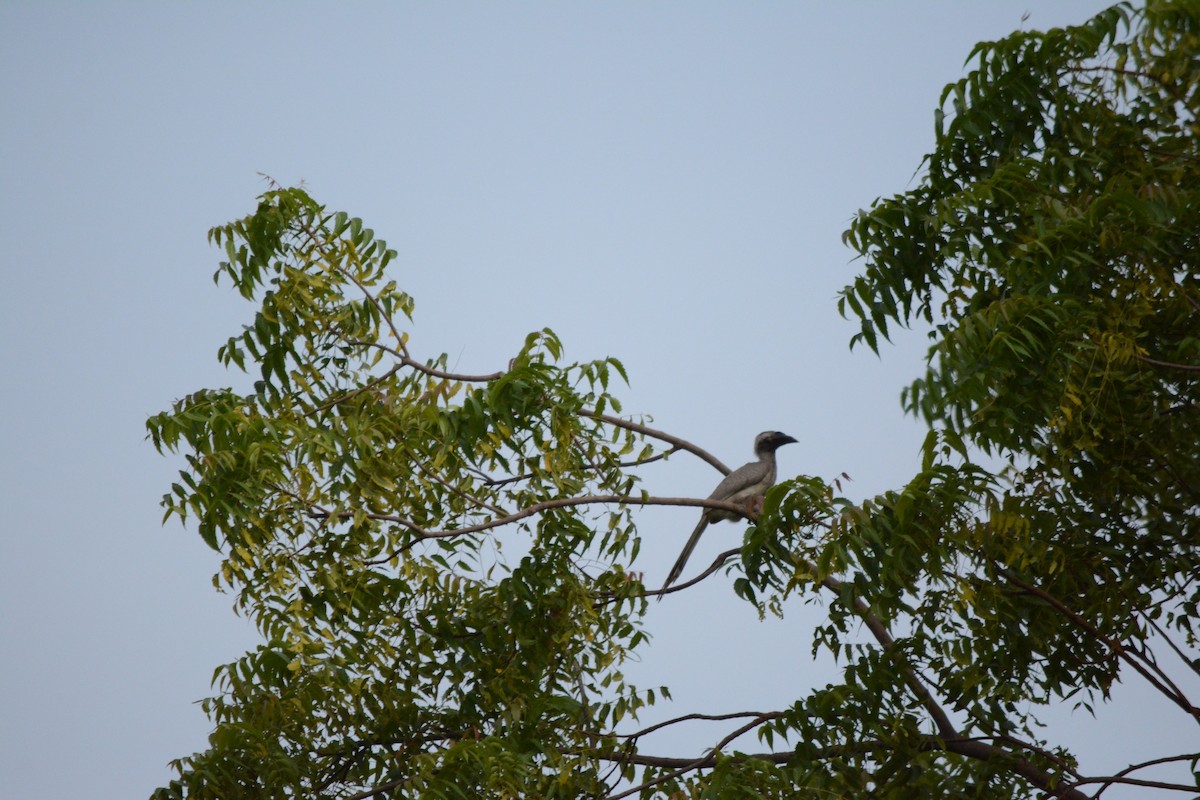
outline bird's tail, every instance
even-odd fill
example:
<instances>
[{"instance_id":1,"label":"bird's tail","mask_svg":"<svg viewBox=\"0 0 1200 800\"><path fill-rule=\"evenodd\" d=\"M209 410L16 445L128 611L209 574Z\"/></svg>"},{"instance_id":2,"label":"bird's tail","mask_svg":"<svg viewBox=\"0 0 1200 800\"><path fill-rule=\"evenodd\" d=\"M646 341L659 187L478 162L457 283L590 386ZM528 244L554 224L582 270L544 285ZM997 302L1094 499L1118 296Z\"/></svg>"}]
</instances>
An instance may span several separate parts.
<instances>
[{"instance_id":1,"label":"bird's tail","mask_svg":"<svg viewBox=\"0 0 1200 800\"><path fill-rule=\"evenodd\" d=\"M680 577L690 556L709 522L707 515L704 513L670 572L658 595L658 600L661 601L664 592Z\"/></svg>"}]
</instances>

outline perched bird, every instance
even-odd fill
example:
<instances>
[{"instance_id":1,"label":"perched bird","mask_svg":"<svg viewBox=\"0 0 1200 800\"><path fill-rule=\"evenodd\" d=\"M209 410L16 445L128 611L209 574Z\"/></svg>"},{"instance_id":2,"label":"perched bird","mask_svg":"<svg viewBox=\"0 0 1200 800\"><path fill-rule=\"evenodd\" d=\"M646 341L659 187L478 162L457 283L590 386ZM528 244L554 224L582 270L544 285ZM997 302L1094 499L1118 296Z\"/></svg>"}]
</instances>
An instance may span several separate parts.
<instances>
[{"instance_id":1,"label":"perched bird","mask_svg":"<svg viewBox=\"0 0 1200 800\"><path fill-rule=\"evenodd\" d=\"M744 501L752 503L755 499L761 498L776 481L776 466L775 451L785 444L798 442L794 438L778 431L766 431L755 436L754 451L758 460L746 464L727 475L717 486L707 499L738 503ZM725 520L736 520L739 515L733 512L719 509L704 509L698 523L660 591L665 591L681 574L702 533L710 523Z\"/></svg>"}]
</instances>

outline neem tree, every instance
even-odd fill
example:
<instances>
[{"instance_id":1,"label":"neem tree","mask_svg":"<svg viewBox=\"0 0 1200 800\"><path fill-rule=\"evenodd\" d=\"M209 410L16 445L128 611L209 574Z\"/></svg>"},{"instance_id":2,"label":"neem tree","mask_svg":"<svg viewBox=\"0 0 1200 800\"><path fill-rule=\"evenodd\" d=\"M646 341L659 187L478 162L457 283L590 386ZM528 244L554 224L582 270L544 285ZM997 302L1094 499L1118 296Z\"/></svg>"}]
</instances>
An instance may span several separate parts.
<instances>
[{"instance_id":1,"label":"neem tree","mask_svg":"<svg viewBox=\"0 0 1200 800\"><path fill-rule=\"evenodd\" d=\"M943 94L935 145L919 187L863 211L845 236L866 266L840 302L863 325L856 339L875 349L892 325L931 325L929 371L903 393L904 407L931 424L921 469L903 489L853 504L819 478L797 477L774 488L739 549L726 554L740 599L778 610L793 596L823 605L828 621L811 633L815 650L837 655L843 679L816 691L781 687L777 710L730 716L727 736L713 752L672 759L640 747L638 709L663 697L625 682L621 663L644 642L641 620L648 593L631 569L638 550L637 511L647 504L714 505L645 494L631 470L681 450L728 470L699 446L624 418L609 385L625 374L618 360L566 365L551 331L537 332L500 372L463 376L409 351L410 298L385 276L393 253L357 220L325 209L298 188L268 191L253 214L209 233L227 255L218 272L259 308L252 323L220 349L221 360L259 376L251 392L199 390L147 422L155 446L188 459L164 505L225 556L217 581L258 625L265 644L216 672L210 749L175 762L179 776L155 798L410 797L1095 797L1117 783L1194 795L1198 786L1155 774L1160 765L1197 765L1194 744L1146 765L1118 763L1104 776L1081 775L1071 755L1037 732L1036 710L1052 703L1100 701L1118 679L1165 695L1184 717L1200 723L1194 699L1200 531L1200 290L1194 270L1200 235L1200 3L1152 2L1142 10L1120 5L1075 28L1019 34L975 48L973 71ZM731 749L755 733L763 753ZM523 541L510 558L495 534Z\"/></svg>"}]
</instances>

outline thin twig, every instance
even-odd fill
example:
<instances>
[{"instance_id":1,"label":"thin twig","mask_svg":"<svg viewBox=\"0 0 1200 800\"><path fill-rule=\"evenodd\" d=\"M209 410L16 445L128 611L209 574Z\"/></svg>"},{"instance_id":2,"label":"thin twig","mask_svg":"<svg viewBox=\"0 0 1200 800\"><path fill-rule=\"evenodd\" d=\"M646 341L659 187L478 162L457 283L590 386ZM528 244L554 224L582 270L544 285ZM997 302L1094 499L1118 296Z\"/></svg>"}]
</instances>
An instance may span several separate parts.
<instances>
[{"instance_id":1,"label":"thin twig","mask_svg":"<svg viewBox=\"0 0 1200 800\"><path fill-rule=\"evenodd\" d=\"M1157 623L1155 620L1145 617L1146 620L1159 636L1164 639L1172 650L1186 666L1194 672L1200 675L1200 662L1189 657L1161 627Z\"/></svg>"},{"instance_id":2,"label":"thin twig","mask_svg":"<svg viewBox=\"0 0 1200 800\"><path fill-rule=\"evenodd\" d=\"M309 416L323 412L358 395L371 390L385 381L398 372L402 365L397 364L383 374L363 385L334 398L306 413Z\"/></svg>"},{"instance_id":3,"label":"thin twig","mask_svg":"<svg viewBox=\"0 0 1200 800\"><path fill-rule=\"evenodd\" d=\"M426 474L437 483L456 495L478 506L488 509L494 513L502 515L506 513L503 509L482 499L476 497L452 485L414 454L409 452L409 458Z\"/></svg>"}]
</instances>

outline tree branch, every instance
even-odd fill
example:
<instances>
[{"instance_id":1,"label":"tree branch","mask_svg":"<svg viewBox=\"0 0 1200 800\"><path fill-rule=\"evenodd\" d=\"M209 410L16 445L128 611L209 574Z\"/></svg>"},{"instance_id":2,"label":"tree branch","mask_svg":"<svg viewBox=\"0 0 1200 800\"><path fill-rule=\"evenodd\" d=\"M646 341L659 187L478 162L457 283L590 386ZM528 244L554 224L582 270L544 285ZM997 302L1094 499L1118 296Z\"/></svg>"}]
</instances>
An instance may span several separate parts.
<instances>
[{"instance_id":1,"label":"tree branch","mask_svg":"<svg viewBox=\"0 0 1200 800\"><path fill-rule=\"evenodd\" d=\"M731 511L751 520L744 505L719 500L677 497L658 497L646 495L588 495L583 496L548 500L534 504L511 514L485 522L454 529L431 531L421 527L407 518L398 515L369 513L364 515L368 519L397 523L411 530L419 540L446 538L474 533L508 525L552 509L582 505L600 504L680 506L710 508ZM383 558L365 562L370 565L385 564L406 548L402 548ZM332 515L344 519L355 517L354 512L345 511ZM323 518L330 516L329 512L309 511L315 518Z\"/></svg>"},{"instance_id":2,"label":"tree branch","mask_svg":"<svg viewBox=\"0 0 1200 800\"><path fill-rule=\"evenodd\" d=\"M944 710L913 668L895 651L895 641L886 627L870 610L869 606L860 598L854 597L852 601L854 610L883 649L902 672L904 682L932 719L938 731L938 737L930 737L940 744L935 748L981 761L989 761L1003 757L1012 758L1013 770L1036 787L1064 800L1087 800L1084 794L1076 790L1057 790L1055 778L1033 763L1005 749L981 740L963 737ZM819 584L840 599L843 594L843 582L831 576L823 579ZM806 563L806 567L814 574L819 574L814 564Z\"/></svg>"},{"instance_id":3,"label":"tree branch","mask_svg":"<svg viewBox=\"0 0 1200 800\"><path fill-rule=\"evenodd\" d=\"M680 449L675 446L654 455L641 459L617 463L613 466L619 468L627 468L640 466L661 460ZM477 471L489 487L499 487L519 482L533 477L533 473L526 473L506 478L493 478L480 471ZM604 465L593 463L585 465L584 469L591 470L600 470Z\"/></svg>"},{"instance_id":4,"label":"tree branch","mask_svg":"<svg viewBox=\"0 0 1200 800\"><path fill-rule=\"evenodd\" d=\"M405 352L381 343L362 340L347 340L348 343L360 346L377 348L390 354L402 364L422 373L436 378L463 382L484 383L496 380L503 376L503 371L477 375L453 373L437 369L421 363L413 359Z\"/></svg>"},{"instance_id":5,"label":"tree branch","mask_svg":"<svg viewBox=\"0 0 1200 800\"><path fill-rule=\"evenodd\" d=\"M1060 600L1038 587L1021 580L1003 566L995 564L998 571L1006 580L1026 592L1044 601L1065 617L1074 625L1105 645L1113 655L1127 663L1158 691L1194 718L1200 721L1200 709L1190 703L1182 692L1158 666L1144 657L1135 658L1122 643L1107 636Z\"/></svg>"},{"instance_id":6,"label":"tree branch","mask_svg":"<svg viewBox=\"0 0 1200 800\"><path fill-rule=\"evenodd\" d=\"M618 738L636 739L666 727L684 722L697 720L704 721L722 721L747 717L759 718L768 713L778 716L778 712L734 712L732 713L714 715L698 713L687 714L655 724L635 732L626 734L612 733L611 735Z\"/></svg>"},{"instance_id":7,"label":"tree branch","mask_svg":"<svg viewBox=\"0 0 1200 800\"><path fill-rule=\"evenodd\" d=\"M741 552L740 548L733 548L719 554L708 568L688 581L674 584L668 588L643 592L643 596L662 596L683 590L702 581L717 571L728 560Z\"/></svg>"},{"instance_id":8,"label":"tree branch","mask_svg":"<svg viewBox=\"0 0 1200 800\"><path fill-rule=\"evenodd\" d=\"M1198 788L1194 785L1189 785L1158 781L1110 776L1106 777L1086 778L1074 781L1068 785L1072 787L1088 784L1102 783L1103 787L1094 797L1099 797L1101 792L1115 784L1130 785L1195 793Z\"/></svg>"},{"instance_id":9,"label":"tree branch","mask_svg":"<svg viewBox=\"0 0 1200 800\"><path fill-rule=\"evenodd\" d=\"M707 451L684 439L654 428L606 414L602 414L592 409L584 408L578 412L579 416L601 420L615 426L640 433L647 436L672 444L675 448L685 450L702 459L727 476L731 471L729 467Z\"/></svg>"},{"instance_id":10,"label":"tree branch","mask_svg":"<svg viewBox=\"0 0 1200 800\"><path fill-rule=\"evenodd\" d=\"M405 783L407 779L396 779L367 790L348 796L343 800L364 800L381 795L393 789L399 788Z\"/></svg>"},{"instance_id":11,"label":"tree branch","mask_svg":"<svg viewBox=\"0 0 1200 800\"><path fill-rule=\"evenodd\" d=\"M402 365L397 364L386 372L365 384L331 399L307 412L306 417L323 412L362 393L370 391L387 380L398 371Z\"/></svg>"},{"instance_id":12,"label":"tree branch","mask_svg":"<svg viewBox=\"0 0 1200 800\"><path fill-rule=\"evenodd\" d=\"M409 450L409 458L417 465L419 469L440 485L459 497L480 507L501 515L506 514L503 509L487 501L470 494L452 485L428 465Z\"/></svg>"},{"instance_id":13,"label":"tree branch","mask_svg":"<svg viewBox=\"0 0 1200 800\"><path fill-rule=\"evenodd\" d=\"M400 347L404 347L404 339L390 315L385 310L375 295L368 290L364 284L348 271L342 268L328 250L326 240L318 238L307 218L299 222L301 228L309 238L309 240L332 270L340 274L353 283L376 310L380 317L388 327ZM328 221L328 217L318 223L323 226Z\"/></svg>"},{"instance_id":14,"label":"tree branch","mask_svg":"<svg viewBox=\"0 0 1200 800\"><path fill-rule=\"evenodd\" d=\"M961 739L961 735L928 689L910 666L901 662L899 655L895 651L895 642L884 624L871 612L869 607L861 598L855 597L853 603L855 611L888 655L895 661L902 671L905 682L916 698L931 716L941 736L947 740ZM843 582L831 576L823 579L820 585L840 598L842 594ZM816 564L805 564L814 574L818 574Z\"/></svg>"},{"instance_id":15,"label":"tree branch","mask_svg":"<svg viewBox=\"0 0 1200 800\"><path fill-rule=\"evenodd\" d=\"M1155 759L1131 765L1110 778L1103 779L1104 783L1094 796L1097 800L1107 788L1114 784L1125 782L1126 776L1135 771L1154 766L1182 761L1195 761L1200 760L1200 752ZM1082 779L1074 784L1093 783L1101 779ZM1194 791L1196 787L1188 787L1188 791Z\"/></svg>"},{"instance_id":16,"label":"tree branch","mask_svg":"<svg viewBox=\"0 0 1200 800\"><path fill-rule=\"evenodd\" d=\"M614 800L678 777L690 771L715 767L720 752L715 748L702 758L692 759L625 753L600 753L595 756L604 761L621 761L637 765L672 770L670 774L646 782L631 790L606 799ZM1014 754L977 739L960 739L948 742L935 735L923 735L917 743L918 749L924 752L945 752L985 760L1003 756L1014 758ZM1090 800L1072 785L1053 787L1049 776L1025 760L1017 758L1014 767L1017 772L1053 797L1069 800ZM855 755L864 755L894 749L892 744L875 740L829 746L807 755L814 760L826 760ZM786 764L797 756L794 750L779 752L733 755L728 757L735 760L760 760L779 765ZM753 725L743 727L737 735L744 733Z\"/></svg>"},{"instance_id":17,"label":"tree branch","mask_svg":"<svg viewBox=\"0 0 1200 800\"><path fill-rule=\"evenodd\" d=\"M659 776L618 794L610 795L606 800L619 800L674 779L701 767L708 762L714 762L717 755L724 747L742 735L764 723L781 716L780 712L769 712L759 716L725 736L704 757L689 762L665 775Z\"/></svg>"},{"instance_id":18,"label":"tree branch","mask_svg":"<svg viewBox=\"0 0 1200 800\"><path fill-rule=\"evenodd\" d=\"M1165 640L1170 648L1187 667L1198 675L1200 675L1200 660L1195 660L1189 657L1169 635L1160 627L1156 621L1147 615L1143 614L1142 616L1161 638Z\"/></svg>"},{"instance_id":19,"label":"tree branch","mask_svg":"<svg viewBox=\"0 0 1200 800\"><path fill-rule=\"evenodd\" d=\"M1155 359L1147 356L1135 355L1136 359L1141 362L1153 365L1158 366L1193 372L1200 372L1200 366L1187 365Z\"/></svg>"}]
</instances>

